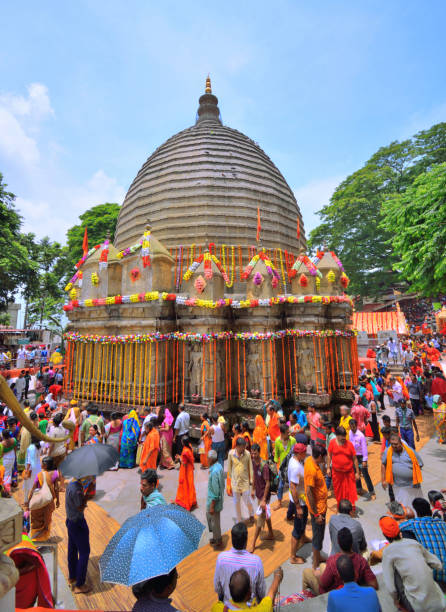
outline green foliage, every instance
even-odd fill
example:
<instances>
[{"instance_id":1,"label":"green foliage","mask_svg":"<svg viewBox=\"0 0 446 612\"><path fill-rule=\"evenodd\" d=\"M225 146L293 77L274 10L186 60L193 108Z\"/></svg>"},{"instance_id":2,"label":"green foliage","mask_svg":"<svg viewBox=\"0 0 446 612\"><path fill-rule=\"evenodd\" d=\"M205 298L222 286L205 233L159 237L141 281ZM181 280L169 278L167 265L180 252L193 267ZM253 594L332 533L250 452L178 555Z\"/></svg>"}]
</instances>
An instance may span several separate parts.
<instances>
[{"instance_id":1,"label":"green foliage","mask_svg":"<svg viewBox=\"0 0 446 612\"><path fill-rule=\"evenodd\" d=\"M63 271L63 249L59 243L50 241L48 236L36 242L35 234L28 234L23 237L34 266L32 273L28 274L23 290L23 296L26 301L26 323L40 326L48 321L49 317L62 308L63 300L63 289L61 279Z\"/></svg>"},{"instance_id":2,"label":"green foliage","mask_svg":"<svg viewBox=\"0 0 446 612\"><path fill-rule=\"evenodd\" d=\"M385 202L382 209L382 228L392 235L391 243L394 252L398 259L394 265L395 269L399 271L401 276L411 284L411 289L432 297L446 291L446 163L429 166L429 170L419 175L403 194L396 194Z\"/></svg>"},{"instance_id":3,"label":"green foliage","mask_svg":"<svg viewBox=\"0 0 446 612\"><path fill-rule=\"evenodd\" d=\"M74 226L67 231L67 246L64 250L64 259L63 268L65 279L70 278L74 273L74 269L75 265L83 255L82 247L85 229L87 226L89 249L105 240L107 233L110 233L110 238L113 242L118 217L120 209L119 205L115 203L106 203L94 206L80 215L80 224Z\"/></svg>"},{"instance_id":4,"label":"green foliage","mask_svg":"<svg viewBox=\"0 0 446 612\"><path fill-rule=\"evenodd\" d=\"M0 312L6 310L8 302L13 300L14 295L20 285L24 280L28 272L33 268L33 264L28 258L27 248L23 245L20 232L21 222L21 217L17 212L14 205L15 195L6 191L6 185L3 181L3 176L0 172Z\"/></svg>"},{"instance_id":5,"label":"green foliage","mask_svg":"<svg viewBox=\"0 0 446 612\"><path fill-rule=\"evenodd\" d=\"M395 201L410 188L418 176L435 165L446 161L446 123L440 123L425 131L420 132L411 139L401 142L394 142L387 146L381 148L369 159L363 167L348 177L337 187L328 204L319 213L322 223L310 232L309 248L323 247L335 251L341 260L351 280L349 292L363 296L376 296L391 288L395 283L398 277L394 270L396 262L401 256L395 251L394 240L395 229L391 224L381 223L383 206L388 201ZM412 282L406 271L398 278Z\"/></svg>"},{"instance_id":6,"label":"green foliage","mask_svg":"<svg viewBox=\"0 0 446 612\"><path fill-rule=\"evenodd\" d=\"M7 312L0 312L0 325L5 326L10 326L11 321L10 316L11 315Z\"/></svg>"}]
</instances>

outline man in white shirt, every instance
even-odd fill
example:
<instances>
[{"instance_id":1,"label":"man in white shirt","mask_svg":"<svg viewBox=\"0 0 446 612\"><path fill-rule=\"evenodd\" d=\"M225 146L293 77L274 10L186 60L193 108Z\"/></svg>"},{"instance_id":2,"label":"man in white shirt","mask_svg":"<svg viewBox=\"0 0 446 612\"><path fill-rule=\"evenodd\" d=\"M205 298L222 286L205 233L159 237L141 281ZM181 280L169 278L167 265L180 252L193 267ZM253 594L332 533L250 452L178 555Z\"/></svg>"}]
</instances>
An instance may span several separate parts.
<instances>
[{"instance_id":1,"label":"man in white shirt","mask_svg":"<svg viewBox=\"0 0 446 612\"><path fill-rule=\"evenodd\" d=\"M178 408L179 412L174 425L174 437L173 442L174 442L176 451L175 452L176 455L181 455L183 448L182 440L184 436L188 435L190 426L190 415L186 412L184 408L184 404L179 404Z\"/></svg>"},{"instance_id":2,"label":"man in white shirt","mask_svg":"<svg viewBox=\"0 0 446 612\"><path fill-rule=\"evenodd\" d=\"M304 544L307 540L305 536L305 531L308 515L308 508L305 502L304 469L304 462L308 448L303 443L296 443L293 447L293 455L289 461L288 468L289 494L290 504L292 507L291 511L294 515L294 525L291 540L291 547L290 562L293 564L301 564L306 562L304 558L296 556L297 552Z\"/></svg>"}]
</instances>

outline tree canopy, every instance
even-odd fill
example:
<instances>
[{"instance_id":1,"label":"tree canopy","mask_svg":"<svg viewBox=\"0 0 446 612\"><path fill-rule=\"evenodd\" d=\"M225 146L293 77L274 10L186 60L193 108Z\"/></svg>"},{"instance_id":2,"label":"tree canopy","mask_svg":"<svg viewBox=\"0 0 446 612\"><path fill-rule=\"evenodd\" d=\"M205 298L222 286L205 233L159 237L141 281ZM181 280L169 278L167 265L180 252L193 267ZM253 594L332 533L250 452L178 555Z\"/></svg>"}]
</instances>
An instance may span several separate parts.
<instances>
[{"instance_id":1,"label":"tree canopy","mask_svg":"<svg viewBox=\"0 0 446 612\"><path fill-rule=\"evenodd\" d=\"M376 296L393 286L397 280L405 280L413 284L406 268L399 267L402 255L395 250L395 224L383 222L383 216L387 215L390 209L384 206L386 202L394 202L394 207L405 205L406 200L401 197L414 183L419 176L446 161L446 123L440 123L425 131L421 131L412 138L401 142L396 141L385 147L380 148L362 167L344 180L335 190L328 205L318 212L322 222L310 234L309 246L313 248L324 246L338 255L351 279L350 291L361 296Z\"/></svg>"},{"instance_id":2,"label":"tree canopy","mask_svg":"<svg viewBox=\"0 0 446 612\"><path fill-rule=\"evenodd\" d=\"M428 166L429 170L419 175L403 194L396 194L383 203L382 227L392 236L391 245L397 260L394 264L394 268L399 271L400 275L410 283L412 289L428 296L434 296L445 292L446 288L446 163Z\"/></svg>"},{"instance_id":3,"label":"tree canopy","mask_svg":"<svg viewBox=\"0 0 446 612\"><path fill-rule=\"evenodd\" d=\"M25 280L28 273L35 267L33 262L29 259L27 249L23 242L20 231L22 220L15 208L14 201L16 196L12 193L5 190L7 186L3 181L3 176L0 172L0 312L4 312L7 308L7 304L12 300L17 289Z\"/></svg>"},{"instance_id":4,"label":"tree canopy","mask_svg":"<svg viewBox=\"0 0 446 612\"><path fill-rule=\"evenodd\" d=\"M90 248L104 241L108 232L110 235L110 240L113 241L120 207L117 203L104 203L92 207L79 216L80 224L75 225L67 231L67 246L64 252L65 261L64 268L67 277L73 274L75 265L83 255L82 247L85 229L87 226L88 239Z\"/></svg>"}]
</instances>

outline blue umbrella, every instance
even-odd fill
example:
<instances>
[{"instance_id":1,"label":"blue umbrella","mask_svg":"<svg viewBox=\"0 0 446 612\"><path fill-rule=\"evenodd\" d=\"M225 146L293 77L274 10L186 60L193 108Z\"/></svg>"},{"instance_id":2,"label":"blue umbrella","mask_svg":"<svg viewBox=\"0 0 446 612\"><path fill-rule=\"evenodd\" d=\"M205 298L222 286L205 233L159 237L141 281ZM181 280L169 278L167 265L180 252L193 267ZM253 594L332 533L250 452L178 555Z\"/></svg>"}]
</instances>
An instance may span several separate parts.
<instances>
[{"instance_id":1,"label":"blue umbrella","mask_svg":"<svg viewBox=\"0 0 446 612\"><path fill-rule=\"evenodd\" d=\"M136 515L127 519L108 544L99 562L102 581L130 586L157 576L169 573L174 567L198 547L204 527L194 516L179 506L172 505L157 505L142 511Z\"/></svg>"}]
</instances>

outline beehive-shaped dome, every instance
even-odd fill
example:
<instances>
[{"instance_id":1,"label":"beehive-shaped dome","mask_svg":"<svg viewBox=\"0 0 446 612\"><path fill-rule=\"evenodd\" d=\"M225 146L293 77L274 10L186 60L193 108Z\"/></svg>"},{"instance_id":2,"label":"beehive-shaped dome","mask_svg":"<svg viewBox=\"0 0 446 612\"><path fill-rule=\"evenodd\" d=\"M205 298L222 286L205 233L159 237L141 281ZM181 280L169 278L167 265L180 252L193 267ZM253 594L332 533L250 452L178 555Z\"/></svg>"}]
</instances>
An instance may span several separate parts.
<instances>
[{"instance_id":1,"label":"beehive-shaped dome","mask_svg":"<svg viewBox=\"0 0 446 612\"><path fill-rule=\"evenodd\" d=\"M259 206L261 222L261 246L268 248L280 247L295 253L306 244L301 215L294 195L280 172L260 147L244 134L221 124L217 98L212 94L208 78L205 94L200 97L196 124L170 138L153 153L142 167L129 189L120 212L115 237L116 248L122 249L134 243L142 234L147 218L151 220L154 232L162 243L169 248L179 245L188 246L192 244L208 245L209 243L235 245L252 245L256 243L257 211ZM296 231L298 218L301 234L298 240Z\"/></svg>"}]
</instances>

